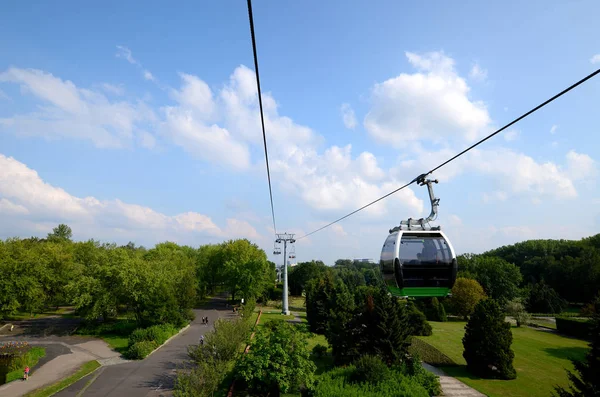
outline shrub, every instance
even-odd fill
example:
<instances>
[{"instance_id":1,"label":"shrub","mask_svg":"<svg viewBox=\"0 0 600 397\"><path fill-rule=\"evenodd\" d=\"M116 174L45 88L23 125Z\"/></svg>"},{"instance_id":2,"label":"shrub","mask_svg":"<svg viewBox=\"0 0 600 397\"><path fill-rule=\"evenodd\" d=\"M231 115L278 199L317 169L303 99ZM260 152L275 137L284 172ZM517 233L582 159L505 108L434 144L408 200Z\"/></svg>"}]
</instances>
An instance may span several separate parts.
<instances>
[{"instance_id":1,"label":"shrub","mask_svg":"<svg viewBox=\"0 0 600 397\"><path fill-rule=\"evenodd\" d=\"M354 363L355 371L350 376L350 382L357 383L365 382L375 384L390 378L390 370L384 362L379 357L370 355L360 356Z\"/></svg>"},{"instance_id":2,"label":"shrub","mask_svg":"<svg viewBox=\"0 0 600 397\"><path fill-rule=\"evenodd\" d=\"M417 355L425 362L431 365L438 366L454 366L459 365L453 361L453 360L433 346L419 338L413 337L411 339L411 344L409 348L409 353L413 356Z\"/></svg>"},{"instance_id":3,"label":"shrub","mask_svg":"<svg viewBox=\"0 0 600 397\"><path fill-rule=\"evenodd\" d=\"M427 322L427 318L412 302L408 302L408 322L411 328L411 335L422 336L428 336L432 335L432 329L431 325Z\"/></svg>"},{"instance_id":4,"label":"shrub","mask_svg":"<svg viewBox=\"0 0 600 397\"><path fill-rule=\"evenodd\" d=\"M438 377L428 371L421 365L420 355L416 354L404 362L401 367L401 372L417 381L417 383L424 387L431 396L439 396L442 392L441 385Z\"/></svg>"},{"instance_id":5,"label":"shrub","mask_svg":"<svg viewBox=\"0 0 600 397\"><path fill-rule=\"evenodd\" d=\"M507 302L505 309L508 315L512 316L516 321L518 327L529 322L531 316L525 310L524 306L519 298L518 298L511 301Z\"/></svg>"},{"instance_id":6,"label":"shrub","mask_svg":"<svg viewBox=\"0 0 600 397\"><path fill-rule=\"evenodd\" d=\"M318 344L313 348L312 353L318 357L321 357L325 355L327 351L328 348L325 346L321 344Z\"/></svg>"},{"instance_id":7,"label":"shrub","mask_svg":"<svg viewBox=\"0 0 600 397\"><path fill-rule=\"evenodd\" d=\"M149 355L152 351L158 347L157 343L153 341L144 340L135 343L130 346L129 347L124 356L129 359L142 359Z\"/></svg>"},{"instance_id":8,"label":"shrub","mask_svg":"<svg viewBox=\"0 0 600 397\"><path fill-rule=\"evenodd\" d=\"M311 390L313 397L337 397L341 396L348 397L428 397L429 395L426 389L422 386L414 379L404 375L397 371L389 372L393 375L377 384L367 383L353 384L348 380L357 369L353 364L346 367L338 367L321 375L318 382Z\"/></svg>"},{"instance_id":9,"label":"shrub","mask_svg":"<svg viewBox=\"0 0 600 397\"><path fill-rule=\"evenodd\" d=\"M591 334L592 326L592 322L588 319L585 320L581 319L570 318L560 317L556 317L556 321L557 331L562 334L579 338L585 339L589 339Z\"/></svg>"},{"instance_id":10,"label":"shrub","mask_svg":"<svg viewBox=\"0 0 600 397\"><path fill-rule=\"evenodd\" d=\"M486 299L478 303L466 326L466 330L463 339L464 350L463 355L467 363L467 367L473 374L483 377L497 377L503 379L516 379L516 372L513 366L514 353L510 348L512 340L511 324L505 321L505 315L495 299Z\"/></svg>"}]
</instances>

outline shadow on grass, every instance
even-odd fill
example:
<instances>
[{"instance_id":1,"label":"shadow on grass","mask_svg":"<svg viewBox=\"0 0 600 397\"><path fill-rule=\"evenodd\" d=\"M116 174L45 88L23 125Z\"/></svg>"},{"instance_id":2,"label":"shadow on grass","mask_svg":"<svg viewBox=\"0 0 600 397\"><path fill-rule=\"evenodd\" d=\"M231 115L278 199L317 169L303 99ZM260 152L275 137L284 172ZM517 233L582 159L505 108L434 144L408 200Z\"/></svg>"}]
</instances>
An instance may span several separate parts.
<instances>
[{"instance_id":1,"label":"shadow on grass","mask_svg":"<svg viewBox=\"0 0 600 397\"><path fill-rule=\"evenodd\" d=\"M482 380L482 378L473 374L468 370L466 365L458 365L454 366L447 366L439 367L448 375L454 377L461 377L473 380Z\"/></svg>"},{"instance_id":2,"label":"shadow on grass","mask_svg":"<svg viewBox=\"0 0 600 397\"><path fill-rule=\"evenodd\" d=\"M578 360L583 360L588 352L590 348L580 347L560 347L556 348L544 348L543 351L554 357L562 359L573 360L571 359Z\"/></svg>"}]
</instances>

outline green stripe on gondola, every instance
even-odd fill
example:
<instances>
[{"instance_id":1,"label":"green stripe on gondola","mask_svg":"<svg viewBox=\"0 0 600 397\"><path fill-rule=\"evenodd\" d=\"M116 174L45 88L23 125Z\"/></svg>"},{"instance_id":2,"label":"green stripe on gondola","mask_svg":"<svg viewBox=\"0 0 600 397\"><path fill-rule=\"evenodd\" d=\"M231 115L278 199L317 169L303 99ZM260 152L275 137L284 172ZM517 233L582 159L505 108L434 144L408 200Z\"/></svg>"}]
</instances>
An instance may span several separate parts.
<instances>
[{"instance_id":1,"label":"green stripe on gondola","mask_svg":"<svg viewBox=\"0 0 600 397\"><path fill-rule=\"evenodd\" d=\"M406 297L424 298L429 297L444 297L448 296L451 290L449 288L439 287L410 287L402 288L392 287L388 287L388 289L393 296Z\"/></svg>"}]
</instances>

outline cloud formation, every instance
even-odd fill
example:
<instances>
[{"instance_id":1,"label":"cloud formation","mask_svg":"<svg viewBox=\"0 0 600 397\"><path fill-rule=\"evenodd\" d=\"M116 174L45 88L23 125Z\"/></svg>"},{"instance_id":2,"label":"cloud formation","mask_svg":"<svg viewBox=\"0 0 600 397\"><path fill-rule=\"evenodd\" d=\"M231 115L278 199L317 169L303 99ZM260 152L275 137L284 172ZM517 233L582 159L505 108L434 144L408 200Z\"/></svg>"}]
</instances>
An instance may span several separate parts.
<instances>
[{"instance_id":1,"label":"cloud formation","mask_svg":"<svg viewBox=\"0 0 600 397\"><path fill-rule=\"evenodd\" d=\"M377 84L373 87L371 108L364 120L364 125L369 134L379 142L398 148L406 148L409 144L424 140L439 145L449 140L471 142L487 131L491 120L486 107L483 102L471 100L468 96L470 89L465 80L457 74L454 67L455 61L441 52L434 52L421 55L407 52L408 61L418 71L412 74L402 73L398 76Z\"/></svg>"},{"instance_id":2,"label":"cloud formation","mask_svg":"<svg viewBox=\"0 0 600 397\"><path fill-rule=\"evenodd\" d=\"M357 122L356 117L354 111L350 105L350 104L346 103L342 104L340 111L341 110L343 122L346 128L351 129L355 129Z\"/></svg>"},{"instance_id":3,"label":"cloud formation","mask_svg":"<svg viewBox=\"0 0 600 397\"><path fill-rule=\"evenodd\" d=\"M14 216L33 225L55 224L62 222L76 225L81 229L90 229L101 234L105 232L116 231L134 236L149 233L156 234L164 239L179 240L185 235L209 238L224 238L247 237L257 240L263 238L248 221L232 218L227 219L224 227L217 226L209 216L195 212L187 212L171 216L141 205L126 203L118 199L108 200L99 200L93 197L80 198L72 195L60 188L44 182L37 172L15 159L0 154L0 216L6 220Z\"/></svg>"}]
</instances>

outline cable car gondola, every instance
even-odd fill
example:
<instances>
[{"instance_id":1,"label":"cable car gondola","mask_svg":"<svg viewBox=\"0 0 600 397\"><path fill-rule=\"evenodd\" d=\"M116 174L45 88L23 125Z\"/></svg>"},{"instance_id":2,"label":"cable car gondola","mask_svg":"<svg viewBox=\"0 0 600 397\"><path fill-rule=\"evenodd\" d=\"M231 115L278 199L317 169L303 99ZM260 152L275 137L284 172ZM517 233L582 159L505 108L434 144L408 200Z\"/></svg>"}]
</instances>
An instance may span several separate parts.
<instances>
[{"instance_id":1,"label":"cable car gondola","mask_svg":"<svg viewBox=\"0 0 600 397\"><path fill-rule=\"evenodd\" d=\"M277 255L281 254L281 250L279 246L278 247L276 243L274 243L274 249L273 254L276 255Z\"/></svg>"},{"instance_id":2,"label":"cable car gondola","mask_svg":"<svg viewBox=\"0 0 600 397\"><path fill-rule=\"evenodd\" d=\"M439 198L434 197L432 183L438 183L438 180L425 180L423 175L416 180L420 186L427 185L432 208L430 215L425 219L400 221L400 225L389 230L389 234L383 245L380 260L380 271L390 293L395 296L415 298L443 297L448 296L456 280L457 268L457 262L455 253L450 241L442 231L440 226L430 227L429 222L437 218L437 208L439 204Z\"/></svg>"}]
</instances>

